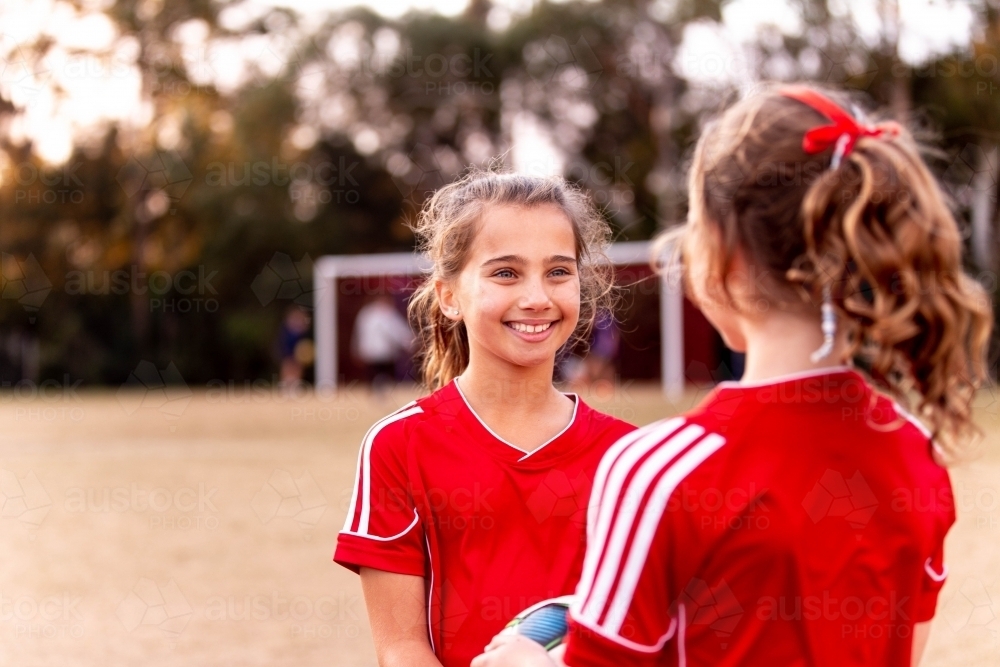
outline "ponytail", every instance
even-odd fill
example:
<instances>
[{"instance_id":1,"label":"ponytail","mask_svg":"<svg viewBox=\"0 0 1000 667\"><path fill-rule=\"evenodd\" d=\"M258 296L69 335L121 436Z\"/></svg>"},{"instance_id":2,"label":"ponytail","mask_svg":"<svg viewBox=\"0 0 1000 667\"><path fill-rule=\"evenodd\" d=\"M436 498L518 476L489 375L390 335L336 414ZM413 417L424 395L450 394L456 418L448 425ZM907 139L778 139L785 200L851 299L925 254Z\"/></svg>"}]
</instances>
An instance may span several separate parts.
<instances>
[{"instance_id":1,"label":"ponytail","mask_svg":"<svg viewBox=\"0 0 1000 667\"><path fill-rule=\"evenodd\" d=\"M804 265L792 271L790 277L814 289L829 285L836 306L851 329L850 355L863 364L873 380L899 398L917 394L917 412L928 421L943 448L973 431L970 405L975 391L986 378L985 359L992 321L991 304L983 288L962 271L962 237L936 182L919 156L917 147L906 134L893 140L862 138L840 168L822 173L808 190L801 206L806 249Z\"/></svg>"},{"instance_id":2,"label":"ponytail","mask_svg":"<svg viewBox=\"0 0 1000 667\"><path fill-rule=\"evenodd\" d=\"M433 281L428 279L416 291L409 302L408 313L411 327L419 333L421 348L421 369L424 383L433 390L443 386L462 373L468 364L469 358L468 338L464 322L451 320L446 317L439 305Z\"/></svg>"}]
</instances>

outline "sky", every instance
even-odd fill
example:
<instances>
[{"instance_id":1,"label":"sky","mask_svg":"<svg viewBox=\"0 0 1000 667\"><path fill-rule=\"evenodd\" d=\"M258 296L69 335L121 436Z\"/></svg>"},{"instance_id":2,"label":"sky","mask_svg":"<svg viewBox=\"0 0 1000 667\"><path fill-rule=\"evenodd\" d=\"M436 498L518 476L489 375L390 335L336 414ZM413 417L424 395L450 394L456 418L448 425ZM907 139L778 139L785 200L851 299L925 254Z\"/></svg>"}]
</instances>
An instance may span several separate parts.
<instances>
[{"instance_id":1,"label":"sky","mask_svg":"<svg viewBox=\"0 0 1000 667\"><path fill-rule=\"evenodd\" d=\"M139 131L152 120L152 107L141 96L141 78L134 64L139 47L134 37L119 35L113 22L101 12L114 0L84 0L82 12L59 0L1 0L0 5L0 90L22 111L6 129L14 139L34 141L37 153L47 162L57 164L67 160L75 139L86 137L103 124L116 122ZM792 0L732 0L724 6L722 24L700 22L688 26L675 63L684 77L698 79L709 85L729 85L747 80L748 67L742 45L755 38L762 26L772 25L785 34L797 34L803 26ZM247 62L254 59L263 70L277 72L295 40L258 37L239 43L207 44L205 27L192 20L177 30L174 38L184 45L186 65L196 83L232 87L247 75ZM967 45L973 28L973 14L962 0L898 0L900 17L900 56L915 65L934 55ZM414 9L454 15L464 10L467 0L248 0L223 12L219 21L235 30L277 6L294 8L302 17L301 26L319 25L328 12L363 3L392 18ZM858 34L871 43L877 42L882 31L872 0L829 0L832 12L853 17ZM496 0L488 23L498 31L531 9L534 0ZM22 45L34 42L41 34L52 37L56 45L41 66L32 66ZM655 0L651 10L652 17L668 21L674 0ZM141 0L138 10L155 16L166 0ZM540 141L530 121L521 141L530 144ZM66 95L56 96L51 83L59 83ZM0 154L0 179L7 167Z\"/></svg>"}]
</instances>

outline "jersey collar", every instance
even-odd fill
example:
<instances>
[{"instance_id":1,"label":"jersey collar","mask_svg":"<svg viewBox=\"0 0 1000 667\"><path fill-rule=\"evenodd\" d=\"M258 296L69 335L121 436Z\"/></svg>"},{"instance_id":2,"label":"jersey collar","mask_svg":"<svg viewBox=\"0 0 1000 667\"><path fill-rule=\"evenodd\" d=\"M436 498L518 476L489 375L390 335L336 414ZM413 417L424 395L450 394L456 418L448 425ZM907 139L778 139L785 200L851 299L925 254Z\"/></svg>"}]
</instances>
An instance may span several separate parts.
<instances>
[{"instance_id":1,"label":"jersey collar","mask_svg":"<svg viewBox=\"0 0 1000 667\"><path fill-rule=\"evenodd\" d=\"M845 365L840 365L787 374L776 376L755 382L747 382L731 380L719 382L717 387L734 388L743 388L747 389L763 387L815 377L850 372L854 372L853 367Z\"/></svg>"},{"instance_id":2,"label":"jersey collar","mask_svg":"<svg viewBox=\"0 0 1000 667\"><path fill-rule=\"evenodd\" d=\"M494 438L500 443L522 454L516 462L522 462L537 454L550 444L556 441L565 434L576 424L580 403L579 396L575 393L563 393L573 400L574 405L571 418L564 428L551 438L530 452L523 449L507 441L490 428L488 424L476 413L464 394L456 378L452 382L465 407L477 422Z\"/></svg>"}]
</instances>

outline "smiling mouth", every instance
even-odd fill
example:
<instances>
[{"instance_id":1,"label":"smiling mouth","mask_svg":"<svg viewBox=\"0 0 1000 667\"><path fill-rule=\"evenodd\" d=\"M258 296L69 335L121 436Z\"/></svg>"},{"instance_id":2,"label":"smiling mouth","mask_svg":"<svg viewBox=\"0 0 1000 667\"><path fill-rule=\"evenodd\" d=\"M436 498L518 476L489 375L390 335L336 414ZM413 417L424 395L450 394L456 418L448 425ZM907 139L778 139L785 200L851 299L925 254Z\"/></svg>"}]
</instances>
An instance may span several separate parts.
<instances>
[{"instance_id":1,"label":"smiling mouth","mask_svg":"<svg viewBox=\"0 0 1000 667\"><path fill-rule=\"evenodd\" d=\"M505 325L521 333L538 333L546 331L554 325L555 321L543 324L535 325L530 325L517 322L504 322Z\"/></svg>"}]
</instances>

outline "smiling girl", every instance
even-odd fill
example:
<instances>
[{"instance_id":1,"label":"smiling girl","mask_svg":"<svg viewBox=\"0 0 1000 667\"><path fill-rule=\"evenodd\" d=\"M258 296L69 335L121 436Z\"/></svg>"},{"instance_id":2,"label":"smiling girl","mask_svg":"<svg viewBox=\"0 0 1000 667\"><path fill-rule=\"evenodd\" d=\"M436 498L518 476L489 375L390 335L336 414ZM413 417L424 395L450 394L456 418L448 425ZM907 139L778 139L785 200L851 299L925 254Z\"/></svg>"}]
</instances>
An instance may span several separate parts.
<instances>
[{"instance_id":1,"label":"smiling girl","mask_svg":"<svg viewBox=\"0 0 1000 667\"><path fill-rule=\"evenodd\" d=\"M412 298L409 315L421 338L423 377L433 393L403 407L375 424L365 436L359 457L356 487L333 560L360 573L380 666L466 666L515 613L541 600L571 593L581 575L585 545L585 512L598 462L610 446L634 427L589 408L577 395L560 393L552 384L556 354L569 342L585 339L599 313L609 311L613 287L611 270L604 254L611 230L586 197L560 179L480 171L438 191L424 209L414 229L433 265L428 279Z\"/></svg>"}]
</instances>

